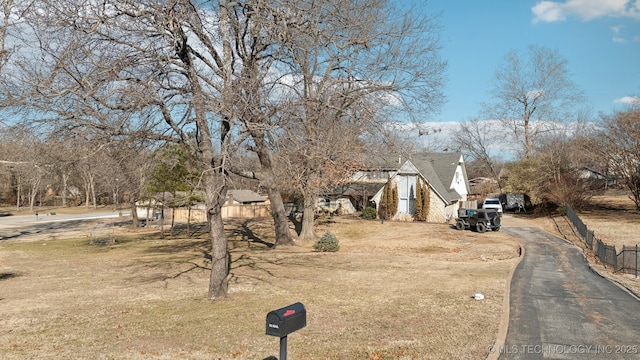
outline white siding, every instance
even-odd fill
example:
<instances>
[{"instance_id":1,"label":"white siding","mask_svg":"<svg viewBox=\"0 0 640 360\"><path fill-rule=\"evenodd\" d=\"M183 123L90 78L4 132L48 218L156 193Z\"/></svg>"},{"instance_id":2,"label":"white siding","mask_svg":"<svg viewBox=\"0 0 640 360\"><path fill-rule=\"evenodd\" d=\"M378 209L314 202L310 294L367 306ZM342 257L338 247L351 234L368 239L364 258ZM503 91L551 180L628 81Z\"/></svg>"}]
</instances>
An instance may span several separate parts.
<instances>
[{"instance_id":1,"label":"white siding","mask_svg":"<svg viewBox=\"0 0 640 360\"><path fill-rule=\"evenodd\" d=\"M462 201L466 200L468 194L467 185L467 180L464 175L461 164L456 167L454 176L450 185L450 188L454 190L462 196ZM462 164L464 158L460 157L459 163Z\"/></svg>"}]
</instances>

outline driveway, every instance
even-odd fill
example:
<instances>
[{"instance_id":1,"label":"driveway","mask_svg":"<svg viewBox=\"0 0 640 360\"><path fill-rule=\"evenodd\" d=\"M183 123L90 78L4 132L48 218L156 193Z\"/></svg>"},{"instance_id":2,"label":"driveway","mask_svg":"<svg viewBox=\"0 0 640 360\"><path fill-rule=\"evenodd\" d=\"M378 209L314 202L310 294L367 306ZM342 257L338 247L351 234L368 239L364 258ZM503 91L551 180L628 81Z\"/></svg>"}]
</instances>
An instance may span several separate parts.
<instances>
[{"instance_id":1,"label":"driveway","mask_svg":"<svg viewBox=\"0 0 640 360\"><path fill-rule=\"evenodd\" d=\"M508 328L505 343L497 348L490 349L502 359L640 359L640 301L629 293L591 270L581 251L571 244L536 227L505 227L504 231L519 239L524 248L524 256L514 273L511 284Z\"/></svg>"}]
</instances>

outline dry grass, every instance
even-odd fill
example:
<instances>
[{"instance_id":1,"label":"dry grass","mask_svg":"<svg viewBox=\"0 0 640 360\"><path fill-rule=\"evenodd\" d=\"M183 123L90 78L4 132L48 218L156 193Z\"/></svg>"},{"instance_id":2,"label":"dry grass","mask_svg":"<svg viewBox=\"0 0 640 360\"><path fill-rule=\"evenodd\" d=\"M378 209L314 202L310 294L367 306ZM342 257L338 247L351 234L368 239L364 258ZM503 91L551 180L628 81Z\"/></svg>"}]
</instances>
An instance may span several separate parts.
<instances>
[{"instance_id":1,"label":"dry grass","mask_svg":"<svg viewBox=\"0 0 640 360\"><path fill-rule=\"evenodd\" d=\"M319 225L319 233L330 229L340 241L341 249L336 253L312 253L310 243L289 247L270 249L263 244L272 242L269 221L228 224L232 262L229 297L223 301L206 301L208 279L207 242L200 239L132 239L105 246L91 245L87 239L12 241L0 242L0 349L3 359L43 358L106 359L261 359L278 353L278 339L265 335L265 316L268 311L298 301L306 304L308 326L289 337L289 357L293 359L450 359L454 358L483 359L495 340L501 316L506 280L518 257L516 242L503 233L460 232L443 225L336 219ZM475 301L471 296L478 292L485 294L485 301Z\"/></svg>"},{"instance_id":2,"label":"dry grass","mask_svg":"<svg viewBox=\"0 0 640 360\"><path fill-rule=\"evenodd\" d=\"M634 246L640 243L640 212L635 207L635 205L627 195L614 194L610 195L597 196L592 199L593 205L590 209L582 211L578 214L589 229L594 231L596 236L606 243L611 245L615 245L619 252L623 245L630 246Z\"/></svg>"}]
</instances>

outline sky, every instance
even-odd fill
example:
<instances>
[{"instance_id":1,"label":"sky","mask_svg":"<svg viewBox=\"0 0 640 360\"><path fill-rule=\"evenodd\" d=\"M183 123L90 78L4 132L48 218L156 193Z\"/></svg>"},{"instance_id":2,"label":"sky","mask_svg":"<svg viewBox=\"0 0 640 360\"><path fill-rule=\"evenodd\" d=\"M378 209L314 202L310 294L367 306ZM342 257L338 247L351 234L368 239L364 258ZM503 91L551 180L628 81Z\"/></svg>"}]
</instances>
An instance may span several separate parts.
<instances>
[{"instance_id":1,"label":"sky","mask_svg":"<svg viewBox=\"0 0 640 360\"><path fill-rule=\"evenodd\" d=\"M413 5L430 14L440 12L442 58L448 62L447 80L444 90L448 100L440 113L426 121L447 122L460 122L478 116L482 103L491 100L494 75L499 65L504 64L504 57L509 51L514 50L524 53L531 44L555 50L568 61L569 77L585 94L588 107L595 117L600 113L609 114L633 100L640 101L640 0L574 0L552 1L526 0L493 0L489 1L467 0L413 0Z\"/></svg>"}]
</instances>

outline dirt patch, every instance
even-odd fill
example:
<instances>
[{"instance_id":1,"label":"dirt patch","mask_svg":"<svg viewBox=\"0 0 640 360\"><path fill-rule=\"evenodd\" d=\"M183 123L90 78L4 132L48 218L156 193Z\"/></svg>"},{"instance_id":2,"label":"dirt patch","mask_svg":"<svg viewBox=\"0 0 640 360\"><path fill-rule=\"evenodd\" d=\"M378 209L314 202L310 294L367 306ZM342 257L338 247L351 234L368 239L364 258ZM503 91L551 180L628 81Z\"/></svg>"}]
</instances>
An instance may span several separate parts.
<instances>
[{"instance_id":1,"label":"dirt patch","mask_svg":"<svg viewBox=\"0 0 640 360\"><path fill-rule=\"evenodd\" d=\"M147 359L261 359L278 353L278 339L265 335L265 315L269 311L300 300L307 308L308 326L288 338L289 357L297 359L381 359L414 358L449 359L453 358L484 359L495 340L502 313L507 278L518 257L518 246L515 240L500 232L480 234L469 231L457 231L446 225L335 219L320 224L318 234L331 230L341 242L338 253L313 253L310 243L300 243L295 246L271 249L268 245L273 242L270 221L232 221L227 225L232 259L229 295L228 299L212 302L206 300L209 269L207 239L162 239L152 236L127 239L122 235L114 244L92 245L88 238L0 242L0 274L20 274L2 279L0 291L0 351L5 359L40 358L112 358ZM484 293L485 300L473 300L474 293Z\"/></svg>"}]
</instances>

